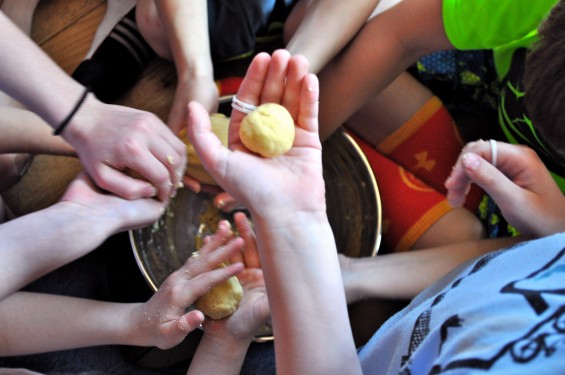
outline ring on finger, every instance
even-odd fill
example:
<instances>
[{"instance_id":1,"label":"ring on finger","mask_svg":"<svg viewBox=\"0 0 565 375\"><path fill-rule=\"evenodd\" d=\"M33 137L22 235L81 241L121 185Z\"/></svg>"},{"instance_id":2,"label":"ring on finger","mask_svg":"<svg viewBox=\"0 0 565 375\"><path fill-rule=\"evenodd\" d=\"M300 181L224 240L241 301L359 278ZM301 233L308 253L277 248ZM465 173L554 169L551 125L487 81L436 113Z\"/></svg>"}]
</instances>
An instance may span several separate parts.
<instances>
[{"instance_id":1,"label":"ring on finger","mask_svg":"<svg viewBox=\"0 0 565 375\"><path fill-rule=\"evenodd\" d=\"M233 96L232 101L232 105L231 103L232 108L240 112L247 114L253 111L257 108L257 106L244 102L238 99L237 96Z\"/></svg>"},{"instance_id":2,"label":"ring on finger","mask_svg":"<svg viewBox=\"0 0 565 375\"><path fill-rule=\"evenodd\" d=\"M491 164L496 167L497 165L497 143L495 140L491 139L488 141L490 142L491 150Z\"/></svg>"}]
</instances>

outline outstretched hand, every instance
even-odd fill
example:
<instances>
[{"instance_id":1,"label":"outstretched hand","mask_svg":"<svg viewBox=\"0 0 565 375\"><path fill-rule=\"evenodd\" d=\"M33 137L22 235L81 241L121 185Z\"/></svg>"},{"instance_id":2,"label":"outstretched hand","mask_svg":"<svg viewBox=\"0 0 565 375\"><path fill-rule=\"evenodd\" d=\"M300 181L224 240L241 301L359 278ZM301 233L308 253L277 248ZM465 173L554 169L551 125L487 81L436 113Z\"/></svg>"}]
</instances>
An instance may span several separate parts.
<instances>
[{"instance_id":1,"label":"outstretched hand","mask_svg":"<svg viewBox=\"0 0 565 375\"><path fill-rule=\"evenodd\" d=\"M318 209L320 200L325 200L325 191L322 183L321 145L318 133L318 82L316 76L308 73L308 64L303 56L291 56L286 50L277 50L270 56L265 53L258 54L253 60L241 85L237 95L239 100L255 105L270 102L278 103L286 107L295 121L296 133L292 148L282 156L271 158L264 158L249 151L241 142L239 136L239 127L245 114L236 110L232 111L229 134L229 149L224 147L218 139L211 131L208 113L198 104L193 102L189 104L189 123L188 132L189 138L203 164L214 178L225 190L254 214L265 215L276 215L295 214L296 210L285 201L278 204L276 197L282 194L297 197L293 202L299 208L309 207L311 202L316 202L312 209ZM302 181L301 185L289 182L298 180Z\"/></svg>"},{"instance_id":2,"label":"outstretched hand","mask_svg":"<svg viewBox=\"0 0 565 375\"><path fill-rule=\"evenodd\" d=\"M526 146L514 145L502 142L497 142L497 166L490 164L493 159L491 146L488 141L476 141L466 145L445 184L448 191L447 198L452 205L457 206L462 205L471 183L475 183L481 187L490 195L500 208L505 218L523 234L530 236L545 236L565 229L565 198L543 163L535 152Z\"/></svg>"},{"instance_id":3,"label":"outstretched hand","mask_svg":"<svg viewBox=\"0 0 565 375\"><path fill-rule=\"evenodd\" d=\"M166 203L164 202L149 198L141 198L133 200L125 199L115 195L100 191L86 174L82 173L73 180L59 201L78 205L83 216L88 217L91 222L105 223L111 232L106 234L109 235L122 231L142 227L151 224L160 218L164 211ZM99 220L95 220L96 216Z\"/></svg>"}]
</instances>

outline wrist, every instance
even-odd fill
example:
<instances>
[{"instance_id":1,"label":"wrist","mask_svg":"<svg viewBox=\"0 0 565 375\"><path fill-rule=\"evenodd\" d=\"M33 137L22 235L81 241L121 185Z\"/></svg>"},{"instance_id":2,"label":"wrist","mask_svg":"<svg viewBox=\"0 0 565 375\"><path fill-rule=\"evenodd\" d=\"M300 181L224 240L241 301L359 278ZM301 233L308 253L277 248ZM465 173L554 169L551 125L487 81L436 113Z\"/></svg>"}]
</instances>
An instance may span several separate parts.
<instances>
[{"instance_id":1,"label":"wrist","mask_svg":"<svg viewBox=\"0 0 565 375\"><path fill-rule=\"evenodd\" d=\"M90 138L90 128L94 125L96 116L101 110L98 106L100 103L94 94L85 90L83 94L87 93L82 101L63 129L64 130L60 135L72 145L81 144ZM55 125L60 128L61 123ZM54 133L57 129L59 128L54 128Z\"/></svg>"},{"instance_id":2,"label":"wrist","mask_svg":"<svg viewBox=\"0 0 565 375\"><path fill-rule=\"evenodd\" d=\"M197 352L191 364L189 373L199 373L198 368L203 363L208 372L211 371L215 373L239 373L240 369L252 340L247 340L237 339L232 336L228 335L223 336L211 334L206 331L199 344Z\"/></svg>"},{"instance_id":3,"label":"wrist","mask_svg":"<svg viewBox=\"0 0 565 375\"><path fill-rule=\"evenodd\" d=\"M211 59L198 59L200 60L183 61L183 63L177 65L177 74L179 81L190 81L198 79L209 79L214 80L214 74L213 65Z\"/></svg>"},{"instance_id":4,"label":"wrist","mask_svg":"<svg viewBox=\"0 0 565 375\"><path fill-rule=\"evenodd\" d=\"M61 135L76 114L84 103L90 91L89 87L85 87L82 94L74 106L70 111L66 117L54 128L53 135Z\"/></svg>"}]
</instances>

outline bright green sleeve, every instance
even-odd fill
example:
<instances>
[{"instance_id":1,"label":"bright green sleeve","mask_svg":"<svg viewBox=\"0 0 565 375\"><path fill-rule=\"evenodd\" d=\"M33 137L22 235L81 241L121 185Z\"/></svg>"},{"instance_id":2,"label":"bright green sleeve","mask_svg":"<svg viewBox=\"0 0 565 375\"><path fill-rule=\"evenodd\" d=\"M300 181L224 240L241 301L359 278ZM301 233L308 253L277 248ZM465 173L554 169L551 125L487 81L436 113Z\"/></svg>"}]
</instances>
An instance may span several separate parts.
<instances>
[{"instance_id":1,"label":"bright green sleeve","mask_svg":"<svg viewBox=\"0 0 565 375\"><path fill-rule=\"evenodd\" d=\"M507 70L508 60L512 51L519 47L528 47L536 40L538 27L558 0L443 0L443 20L446 33L450 41L454 47L461 50L490 49L495 50L495 60L498 53L500 61L495 61L500 75Z\"/></svg>"},{"instance_id":2,"label":"bright green sleeve","mask_svg":"<svg viewBox=\"0 0 565 375\"><path fill-rule=\"evenodd\" d=\"M456 48L461 50L480 49L491 49L526 37L536 30L541 21L546 17L552 6L556 4L558 0L443 0L443 18L446 32L449 39Z\"/></svg>"}]
</instances>

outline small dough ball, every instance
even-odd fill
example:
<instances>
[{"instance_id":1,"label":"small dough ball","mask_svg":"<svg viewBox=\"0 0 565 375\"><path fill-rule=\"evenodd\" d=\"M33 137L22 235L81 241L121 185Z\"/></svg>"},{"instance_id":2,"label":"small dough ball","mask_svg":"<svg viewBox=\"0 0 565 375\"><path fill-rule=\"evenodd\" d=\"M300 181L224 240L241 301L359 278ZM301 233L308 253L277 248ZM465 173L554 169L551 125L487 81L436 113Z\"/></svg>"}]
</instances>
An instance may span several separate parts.
<instances>
[{"instance_id":1,"label":"small dough ball","mask_svg":"<svg viewBox=\"0 0 565 375\"><path fill-rule=\"evenodd\" d=\"M243 143L248 149L265 157L273 157L281 155L285 153L291 148L294 141L295 133L295 128L293 119L287 109L281 105L274 103L266 103L259 106L253 111L245 116L241 124L239 132L240 138Z\"/></svg>"},{"instance_id":2,"label":"small dough ball","mask_svg":"<svg viewBox=\"0 0 565 375\"><path fill-rule=\"evenodd\" d=\"M186 129L182 129L178 136L186 144L187 164L186 174L204 184L217 185L216 181L212 177L203 166L187 136ZM211 127L212 131L220 140L224 146L228 146L229 117L219 113L210 114Z\"/></svg>"},{"instance_id":3,"label":"small dough ball","mask_svg":"<svg viewBox=\"0 0 565 375\"><path fill-rule=\"evenodd\" d=\"M207 293L196 300L194 306L204 314L212 319L217 320L222 319L234 313L238 307L243 295L243 291L238 279L234 275L224 282L215 286Z\"/></svg>"}]
</instances>

